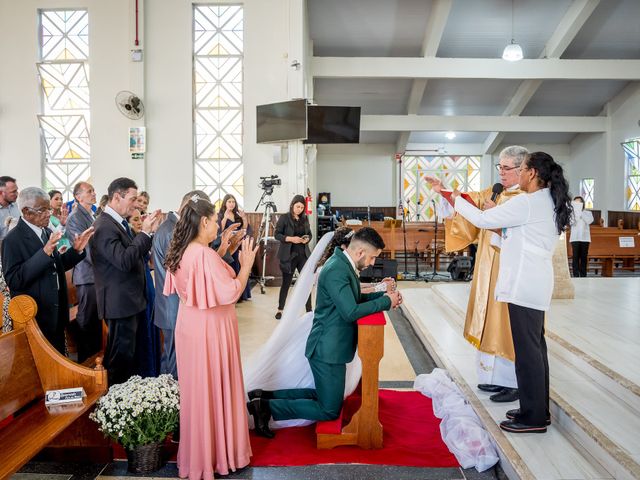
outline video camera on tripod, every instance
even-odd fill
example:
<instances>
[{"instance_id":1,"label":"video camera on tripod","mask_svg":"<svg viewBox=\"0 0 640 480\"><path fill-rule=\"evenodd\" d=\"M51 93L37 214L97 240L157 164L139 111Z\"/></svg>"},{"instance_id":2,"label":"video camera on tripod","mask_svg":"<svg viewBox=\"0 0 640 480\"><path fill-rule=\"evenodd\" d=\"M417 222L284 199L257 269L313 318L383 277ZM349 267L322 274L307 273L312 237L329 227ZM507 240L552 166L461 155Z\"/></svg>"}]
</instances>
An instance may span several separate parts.
<instances>
[{"instance_id":1,"label":"video camera on tripod","mask_svg":"<svg viewBox=\"0 0 640 480\"><path fill-rule=\"evenodd\" d=\"M264 206L263 214L258 237L258 243L263 245L262 256L262 274L258 280L261 290L264 295L266 282L275 278L266 275L267 253L267 247L269 240L276 240L270 233L271 223L271 216L277 212L277 208L271 197L275 186L281 186L282 180L276 175L269 175L271 176L260 177L260 181L259 186L263 191L255 210L260 212L260 207Z\"/></svg>"},{"instance_id":2,"label":"video camera on tripod","mask_svg":"<svg viewBox=\"0 0 640 480\"><path fill-rule=\"evenodd\" d=\"M259 186L264 191L266 195L272 195L274 186L279 186L282 184L282 180L276 175L272 175L270 176L260 177L260 181Z\"/></svg>"}]
</instances>

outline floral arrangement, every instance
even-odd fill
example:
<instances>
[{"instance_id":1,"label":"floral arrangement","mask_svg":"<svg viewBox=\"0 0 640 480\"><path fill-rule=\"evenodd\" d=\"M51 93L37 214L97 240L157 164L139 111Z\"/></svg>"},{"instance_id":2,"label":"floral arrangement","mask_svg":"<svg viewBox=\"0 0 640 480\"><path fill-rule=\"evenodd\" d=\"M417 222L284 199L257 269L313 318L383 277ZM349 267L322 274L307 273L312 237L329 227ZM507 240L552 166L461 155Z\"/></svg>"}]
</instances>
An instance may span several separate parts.
<instances>
[{"instance_id":1,"label":"floral arrangement","mask_svg":"<svg viewBox=\"0 0 640 480\"><path fill-rule=\"evenodd\" d=\"M135 447L164 441L168 434L177 428L179 417L179 392L178 383L171 375L165 374L158 377L142 378L138 376L132 376L126 383L112 385L106 395L100 398L95 409L90 418L98 424L99 430L129 450Z\"/></svg>"}]
</instances>

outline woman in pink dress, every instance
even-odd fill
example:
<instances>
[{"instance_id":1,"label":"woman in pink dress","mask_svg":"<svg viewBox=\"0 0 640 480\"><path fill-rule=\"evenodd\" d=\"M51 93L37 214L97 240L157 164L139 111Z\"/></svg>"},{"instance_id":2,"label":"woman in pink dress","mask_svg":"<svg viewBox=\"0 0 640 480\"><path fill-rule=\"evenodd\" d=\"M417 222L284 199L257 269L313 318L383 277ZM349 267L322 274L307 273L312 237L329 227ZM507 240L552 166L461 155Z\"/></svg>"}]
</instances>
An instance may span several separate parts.
<instances>
[{"instance_id":1,"label":"woman in pink dress","mask_svg":"<svg viewBox=\"0 0 640 480\"><path fill-rule=\"evenodd\" d=\"M224 475L248 465L251 455L245 395L242 373L235 303L245 288L256 253L252 239L243 240L239 258L241 269L237 275L209 245L216 238L218 230L215 208L210 202L195 194L181 212L166 258L167 274L164 291L165 296L176 292L181 299L175 332L175 343L180 394L180 441L177 459L180 477L194 480L214 478L214 472Z\"/></svg>"}]
</instances>

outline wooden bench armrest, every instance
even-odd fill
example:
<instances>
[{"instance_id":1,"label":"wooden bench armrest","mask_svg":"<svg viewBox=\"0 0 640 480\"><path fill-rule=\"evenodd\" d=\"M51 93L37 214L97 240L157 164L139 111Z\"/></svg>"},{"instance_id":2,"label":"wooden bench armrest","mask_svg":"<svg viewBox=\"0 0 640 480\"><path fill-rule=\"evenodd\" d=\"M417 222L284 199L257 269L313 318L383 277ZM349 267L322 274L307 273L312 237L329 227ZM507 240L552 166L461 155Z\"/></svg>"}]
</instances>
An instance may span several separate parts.
<instances>
[{"instance_id":1,"label":"wooden bench armrest","mask_svg":"<svg viewBox=\"0 0 640 480\"><path fill-rule=\"evenodd\" d=\"M19 469L78 418L93 406L100 397L102 393L94 392L83 399L83 404L63 406L60 411L50 410L44 405L44 398L30 406L21 414L13 420L0 431L0 450L2 454L2 462L0 462L0 478L7 478Z\"/></svg>"},{"instance_id":2,"label":"wooden bench armrest","mask_svg":"<svg viewBox=\"0 0 640 480\"><path fill-rule=\"evenodd\" d=\"M11 299L9 306L10 314L16 327L25 329L34 360L42 386L43 390L77 387L83 387L88 395L95 392L102 394L108 389L107 373L101 363L101 358L94 369L88 368L75 363L58 352L43 335L35 320L35 315L37 311L37 306L34 300L26 295L20 295Z\"/></svg>"}]
</instances>

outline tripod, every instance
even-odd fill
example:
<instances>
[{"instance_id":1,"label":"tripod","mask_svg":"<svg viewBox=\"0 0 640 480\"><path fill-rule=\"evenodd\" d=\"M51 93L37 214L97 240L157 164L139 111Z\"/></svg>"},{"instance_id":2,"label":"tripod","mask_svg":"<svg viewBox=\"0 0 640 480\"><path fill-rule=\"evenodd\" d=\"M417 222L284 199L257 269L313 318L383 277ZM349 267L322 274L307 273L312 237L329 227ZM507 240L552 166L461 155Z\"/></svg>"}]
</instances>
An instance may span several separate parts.
<instances>
[{"instance_id":1,"label":"tripod","mask_svg":"<svg viewBox=\"0 0 640 480\"><path fill-rule=\"evenodd\" d=\"M266 282L275 278L272 276L266 276L266 266L268 241L276 238L268 234L271 226L271 215L277 213L277 208L271 197L273 190L271 189L265 189L261 197L260 198L255 210L258 211L261 205L264 205L264 209L258 236L258 244L263 243L264 247L262 255L262 270L261 275L258 280L260 286L261 294L265 294L265 290Z\"/></svg>"},{"instance_id":2,"label":"tripod","mask_svg":"<svg viewBox=\"0 0 640 480\"><path fill-rule=\"evenodd\" d=\"M437 272L437 267L438 249L437 245L438 229L438 219L435 200L432 200L433 205L434 209L434 221L435 225L434 234L434 246L433 250L434 254L433 261L433 272L425 278L425 282L434 281L440 277L443 281L448 280L448 277L444 275Z\"/></svg>"},{"instance_id":3,"label":"tripod","mask_svg":"<svg viewBox=\"0 0 640 480\"><path fill-rule=\"evenodd\" d=\"M419 240L415 241L413 255L415 262L415 273L409 273L408 268L407 234L406 233L406 219L405 210L406 209L402 208L402 222L403 233L404 255L404 262L405 266L403 274L403 280L411 280L418 281L424 278L425 273L420 274L419 267L419 257L420 255L418 249Z\"/></svg>"}]
</instances>

